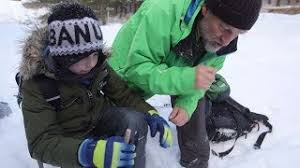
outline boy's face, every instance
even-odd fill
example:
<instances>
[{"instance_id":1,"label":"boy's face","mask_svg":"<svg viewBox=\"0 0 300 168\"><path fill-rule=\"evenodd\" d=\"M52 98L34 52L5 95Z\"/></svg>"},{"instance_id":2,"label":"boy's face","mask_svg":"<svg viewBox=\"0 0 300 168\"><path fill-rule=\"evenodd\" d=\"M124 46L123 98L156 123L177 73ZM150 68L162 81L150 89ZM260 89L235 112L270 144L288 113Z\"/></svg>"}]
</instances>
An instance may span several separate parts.
<instances>
[{"instance_id":1,"label":"boy's face","mask_svg":"<svg viewBox=\"0 0 300 168\"><path fill-rule=\"evenodd\" d=\"M90 72L96 65L98 61L98 54L99 53L95 52L89 55L89 56L84 58L77 62L71 65L68 69L72 72L78 75L84 75Z\"/></svg>"},{"instance_id":2,"label":"boy's face","mask_svg":"<svg viewBox=\"0 0 300 168\"><path fill-rule=\"evenodd\" d=\"M203 18L198 23L198 33L202 39L205 49L210 52L216 52L223 47L227 46L228 44L240 34L242 34L246 32L245 30L238 29L232 26L227 24L220 19L209 11L205 5L202 9Z\"/></svg>"}]
</instances>

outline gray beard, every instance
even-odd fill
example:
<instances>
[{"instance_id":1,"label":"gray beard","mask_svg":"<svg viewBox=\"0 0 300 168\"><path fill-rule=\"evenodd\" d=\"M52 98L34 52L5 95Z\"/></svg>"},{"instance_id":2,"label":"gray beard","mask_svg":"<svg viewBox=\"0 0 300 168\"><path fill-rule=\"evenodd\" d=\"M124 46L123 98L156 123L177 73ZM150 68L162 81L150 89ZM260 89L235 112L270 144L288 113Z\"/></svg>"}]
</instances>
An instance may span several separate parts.
<instances>
[{"instance_id":1,"label":"gray beard","mask_svg":"<svg viewBox=\"0 0 300 168\"><path fill-rule=\"evenodd\" d=\"M204 46L205 50L212 53L215 53L220 49L209 44L206 40L202 39Z\"/></svg>"},{"instance_id":2,"label":"gray beard","mask_svg":"<svg viewBox=\"0 0 300 168\"><path fill-rule=\"evenodd\" d=\"M197 39L201 39L202 40L202 44L204 45L205 50L209 52L215 53L222 47L218 47L214 46L208 42L207 38L207 34L209 34L208 26L206 22L205 23L205 19L202 19L198 24L196 32L196 37Z\"/></svg>"}]
</instances>

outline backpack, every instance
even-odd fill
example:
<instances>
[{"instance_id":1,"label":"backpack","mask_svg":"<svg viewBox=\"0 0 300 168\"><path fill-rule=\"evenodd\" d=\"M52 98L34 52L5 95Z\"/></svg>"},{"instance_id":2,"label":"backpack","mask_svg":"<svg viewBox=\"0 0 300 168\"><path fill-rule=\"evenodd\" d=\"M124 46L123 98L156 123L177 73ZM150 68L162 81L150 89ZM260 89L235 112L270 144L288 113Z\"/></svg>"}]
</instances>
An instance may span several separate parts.
<instances>
[{"instance_id":1,"label":"backpack","mask_svg":"<svg viewBox=\"0 0 300 168\"><path fill-rule=\"evenodd\" d=\"M235 143L239 137L245 136L256 128L259 130L259 124L265 125L268 129L268 131L262 132L259 136L254 146L255 149L260 149L262 143L267 133L272 133L272 126L269 122L267 116L259 114L252 112L247 108L243 106L229 96L221 101L215 101L213 102L208 99L207 104L208 110L206 116L206 127L209 140L213 143L217 143L226 141L234 139L234 143L232 147L227 150L223 152L218 153L213 150L212 151L213 154L222 158L227 155L233 150Z\"/></svg>"},{"instance_id":2,"label":"backpack","mask_svg":"<svg viewBox=\"0 0 300 168\"><path fill-rule=\"evenodd\" d=\"M35 80L37 84L39 89L42 93L43 96L47 102L55 108L55 111L60 111L61 109L61 104L60 95L58 87L56 80L49 78L42 74L41 74L33 77L33 80ZM18 84L19 88L17 98L17 102L20 107L23 100L23 96L21 91L22 87L23 80L21 74L20 76L20 72L18 72L15 77L16 83Z\"/></svg>"}]
</instances>

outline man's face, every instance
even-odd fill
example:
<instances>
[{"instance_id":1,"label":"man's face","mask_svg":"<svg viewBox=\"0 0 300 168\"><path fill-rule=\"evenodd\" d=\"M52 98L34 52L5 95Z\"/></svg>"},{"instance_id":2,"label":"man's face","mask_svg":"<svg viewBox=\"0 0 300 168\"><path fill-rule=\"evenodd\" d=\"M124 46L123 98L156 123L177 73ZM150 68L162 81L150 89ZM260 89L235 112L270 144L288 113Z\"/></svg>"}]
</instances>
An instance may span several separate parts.
<instances>
[{"instance_id":1,"label":"man's face","mask_svg":"<svg viewBox=\"0 0 300 168\"><path fill-rule=\"evenodd\" d=\"M244 33L247 31L235 28L232 26L225 23L217 17L214 15L204 6L202 9L203 18L197 23L198 25L197 24L198 30L197 28L198 37L200 36L202 39L205 49L210 52L216 52L223 47L227 46L228 44L240 34Z\"/></svg>"},{"instance_id":2,"label":"man's face","mask_svg":"<svg viewBox=\"0 0 300 168\"><path fill-rule=\"evenodd\" d=\"M93 53L87 57L86 57L75 63L70 66L69 69L70 71L78 75L84 75L90 72L96 65L98 61L98 54L99 53L95 52Z\"/></svg>"}]
</instances>

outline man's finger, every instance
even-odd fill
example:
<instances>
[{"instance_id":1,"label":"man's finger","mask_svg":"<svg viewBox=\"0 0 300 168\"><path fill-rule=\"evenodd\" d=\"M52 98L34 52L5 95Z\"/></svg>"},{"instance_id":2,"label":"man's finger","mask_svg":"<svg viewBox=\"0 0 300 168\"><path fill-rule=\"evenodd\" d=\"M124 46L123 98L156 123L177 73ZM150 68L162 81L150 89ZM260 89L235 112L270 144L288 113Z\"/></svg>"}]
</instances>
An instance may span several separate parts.
<instances>
[{"instance_id":1,"label":"man's finger","mask_svg":"<svg viewBox=\"0 0 300 168\"><path fill-rule=\"evenodd\" d=\"M205 89L209 89L208 88L210 84L210 82L206 81L197 81L197 85L196 83L197 87L198 88Z\"/></svg>"},{"instance_id":2,"label":"man's finger","mask_svg":"<svg viewBox=\"0 0 300 168\"><path fill-rule=\"evenodd\" d=\"M170 121L172 122L176 125L178 125L180 117L179 119L178 115L177 114L177 116L171 119Z\"/></svg>"},{"instance_id":3,"label":"man's finger","mask_svg":"<svg viewBox=\"0 0 300 168\"><path fill-rule=\"evenodd\" d=\"M174 117L174 122L175 122L177 126L181 126L185 124L186 123L185 118L185 112L181 110L179 110L179 112L177 116L176 117L175 119Z\"/></svg>"},{"instance_id":4,"label":"man's finger","mask_svg":"<svg viewBox=\"0 0 300 168\"><path fill-rule=\"evenodd\" d=\"M215 74L207 72L203 72L199 73L196 77L196 80L205 81L210 81L210 82L215 80Z\"/></svg>"},{"instance_id":5,"label":"man's finger","mask_svg":"<svg viewBox=\"0 0 300 168\"><path fill-rule=\"evenodd\" d=\"M184 120L180 120L177 124L177 126L181 127L182 126L184 125L185 121Z\"/></svg>"},{"instance_id":6,"label":"man's finger","mask_svg":"<svg viewBox=\"0 0 300 168\"><path fill-rule=\"evenodd\" d=\"M209 74L211 75L207 75L207 79L211 82L213 82L215 79L215 74Z\"/></svg>"},{"instance_id":7,"label":"man's finger","mask_svg":"<svg viewBox=\"0 0 300 168\"><path fill-rule=\"evenodd\" d=\"M180 110L176 107L174 109L173 107L173 111L170 113L169 117L169 121L170 120L176 117L179 111Z\"/></svg>"},{"instance_id":8,"label":"man's finger","mask_svg":"<svg viewBox=\"0 0 300 168\"><path fill-rule=\"evenodd\" d=\"M185 116L185 112L184 111L180 111L180 114L177 116L181 119L178 121L178 125L176 126L182 126L186 123Z\"/></svg>"}]
</instances>

